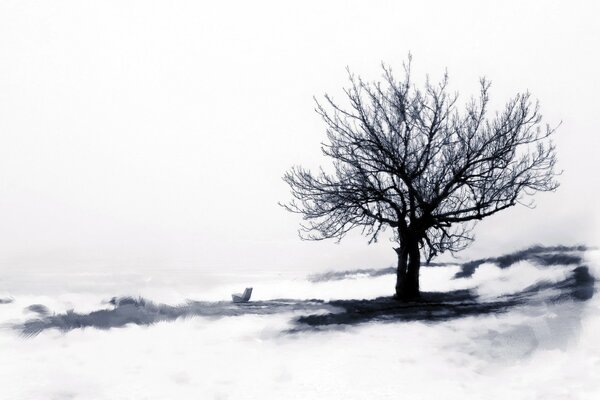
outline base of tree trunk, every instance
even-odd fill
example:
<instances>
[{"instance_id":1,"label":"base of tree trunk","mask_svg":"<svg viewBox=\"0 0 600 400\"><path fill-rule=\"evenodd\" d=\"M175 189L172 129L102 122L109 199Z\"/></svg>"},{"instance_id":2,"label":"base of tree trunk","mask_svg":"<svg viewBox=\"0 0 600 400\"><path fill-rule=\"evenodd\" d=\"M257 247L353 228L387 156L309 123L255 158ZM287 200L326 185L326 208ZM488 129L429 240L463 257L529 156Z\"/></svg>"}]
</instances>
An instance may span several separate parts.
<instances>
[{"instance_id":1,"label":"base of tree trunk","mask_svg":"<svg viewBox=\"0 0 600 400\"><path fill-rule=\"evenodd\" d=\"M420 297L420 292L418 287L410 286L406 285L408 286L397 288L396 287L396 292L393 297L397 300L402 301L419 299Z\"/></svg>"},{"instance_id":2,"label":"base of tree trunk","mask_svg":"<svg viewBox=\"0 0 600 400\"><path fill-rule=\"evenodd\" d=\"M400 294L397 293L393 295L393 299L394 299L398 301L409 301L418 300L421 298L420 293L418 293L406 294L407 293Z\"/></svg>"}]
</instances>

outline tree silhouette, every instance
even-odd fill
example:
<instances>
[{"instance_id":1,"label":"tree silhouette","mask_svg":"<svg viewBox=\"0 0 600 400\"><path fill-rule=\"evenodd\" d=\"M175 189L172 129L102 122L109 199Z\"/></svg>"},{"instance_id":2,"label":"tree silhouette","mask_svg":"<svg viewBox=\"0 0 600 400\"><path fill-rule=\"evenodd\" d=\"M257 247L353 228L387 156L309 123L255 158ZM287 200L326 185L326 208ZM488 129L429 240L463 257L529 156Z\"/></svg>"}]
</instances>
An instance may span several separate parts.
<instances>
[{"instance_id":1,"label":"tree silhouette","mask_svg":"<svg viewBox=\"0 0 600 400\"><path fill-rule=\"evenodd\" d=\"M412 84L410 60L404 66L404 80L396 81L389 66L383 66L383 82L366 82L349 72L350 86L344 90L349 105L342 107L326 94L322 103L318 101L316 110L325 122L328 141L322 145L323 154L333 159L332 173L321 169L316 173L296 165L282 177L290 185L293 199L283 207L302 216L301 235L304 239L315 240L334 238L341 240L348 231L359 227L372 243L386 227L392 229L398 260L395 296L400 299L419 297L419 271L422 254L428 261L440 253L461 251L473 241L472 230L477 221L518 204L532 205L531 195L537 192L553 191L558 187L555 170L556 152L550 137L556 129L542 124L538 103L532 101L529 93L519 93L507 102L503 110L488 118L490 81L481 78L479 97L469 99L462 111L458 107L458 94L449 92L447 73L436 85L427 80L422 90Z\"/></svg>"}]
</instances>

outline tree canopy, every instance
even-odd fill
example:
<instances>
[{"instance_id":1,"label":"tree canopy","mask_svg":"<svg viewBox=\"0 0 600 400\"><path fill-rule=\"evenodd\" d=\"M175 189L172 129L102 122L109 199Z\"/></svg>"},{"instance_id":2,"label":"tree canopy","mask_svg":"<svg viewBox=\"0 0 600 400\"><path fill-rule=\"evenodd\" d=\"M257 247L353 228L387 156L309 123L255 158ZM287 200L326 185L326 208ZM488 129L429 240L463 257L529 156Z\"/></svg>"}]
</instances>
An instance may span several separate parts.
<instances>
[{"instance_id":1,"label":"tree canopy","mask_svg":"<svg viewBox=\"0 0 600 400\"><path fill-rule=\"evenodd\" d=\"M383 66L383 82L366 82L349 72L350 87L344 89L347 105L339 105L327 94L323 101L317 101L317 110L326 124L327 141L322 146L323 153L333 160L333 171L328 173L321 169L316 173L296 165L283 178L291 187L293 200L284 205L289 211L301 214L304 220L301 231L304 238L312 240L331 238L341 239L350 230L360 228L374 242L385 228L393 228L393 239L409 254L411 246L418 265L419 249L428 260L441 253L463 250L473 239L472 230L475 222L518 204L533 205L531 195L537 192L554 191L558 186L555 169L556 151L550 137L556 130L543 124L538 104L528 92L518 93L506 103L504 109L489 116L489 101L490 82L484 78L480 80L479 94L460 106L458 93L449 92L447 73L438 84L427 80L422 90L412 84L410 61L404 65L403 80L394 78L391 68Z\"/></svg>"}]
</instances>

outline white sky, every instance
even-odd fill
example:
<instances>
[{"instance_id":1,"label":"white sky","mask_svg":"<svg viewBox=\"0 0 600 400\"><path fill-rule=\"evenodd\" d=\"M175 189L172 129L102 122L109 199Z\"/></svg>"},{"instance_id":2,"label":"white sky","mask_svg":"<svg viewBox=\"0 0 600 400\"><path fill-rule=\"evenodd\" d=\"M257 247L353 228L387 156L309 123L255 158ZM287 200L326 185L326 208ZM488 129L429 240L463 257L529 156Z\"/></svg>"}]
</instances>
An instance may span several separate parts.
<instances>
[{"instance_id":1,"label":"white sky","mask_svg":"<svg viewBox=\"0 0 600 400\"><path fill-rule=\"evenodd\" d=\"M537 209L514 208L480 224L476 231L478 241L463 256L493 255L532 244L598 243L600 178L599 135L600 7L596 1L482 2L373 1L233 2L163 1L0 1L0 268L196 267L207 270L304 269L309 270L391 265L395 257L388 240L369 247L357 234L338 245L331 242L302 242L297 238L298 217L287 213L276 204L289 198L289 191L280 176L293 164L317 165L321 162L319 144L324 138L324 127L313 109L312 96L327 92L341 99L341 89L346 83L345 66L368 79L379 79L381 60L398 70L409 51L413 53L415 78L439 77L447 66L454 89L461 91L465 102L483 74L493 81L492 98L500 104L518 91L530 90L540 101L545 120L552 125L564 121L556 137L560 166L564 171L558 192L537 196Z\"/></svg>"}]
</instances>

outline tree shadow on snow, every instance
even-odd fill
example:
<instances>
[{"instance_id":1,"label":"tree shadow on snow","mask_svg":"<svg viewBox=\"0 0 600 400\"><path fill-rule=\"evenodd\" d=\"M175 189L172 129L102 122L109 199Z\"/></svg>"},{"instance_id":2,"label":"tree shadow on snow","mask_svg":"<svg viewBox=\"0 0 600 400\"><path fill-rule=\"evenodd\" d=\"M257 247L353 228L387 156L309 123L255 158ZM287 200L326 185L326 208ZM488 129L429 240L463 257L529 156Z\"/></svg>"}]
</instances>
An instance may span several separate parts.
<instances>
[{"instance_id":1,"label":"tree shadow on snow","mask_svg":"<svg viewBox=\"0 0 600 400\"><path fill-rule=\"evenodd\" d=\"M297 326L293 331L359 324L374 321L418 321L439 322L462 317L503 313L516 306L549 304L567 301L587 301L594 295L594 279L586 265L575 267L564 280L557 282L539 282L517 293L501 296L493 300L480 300L473 290L460 290L449 292L423 292L420 299L415 301L399 302L391 297L383 297L372 300L346 300L332 301L327 304L343 310L339 312L304 316L297 318Z\"/></svg>"}]
</instances>

